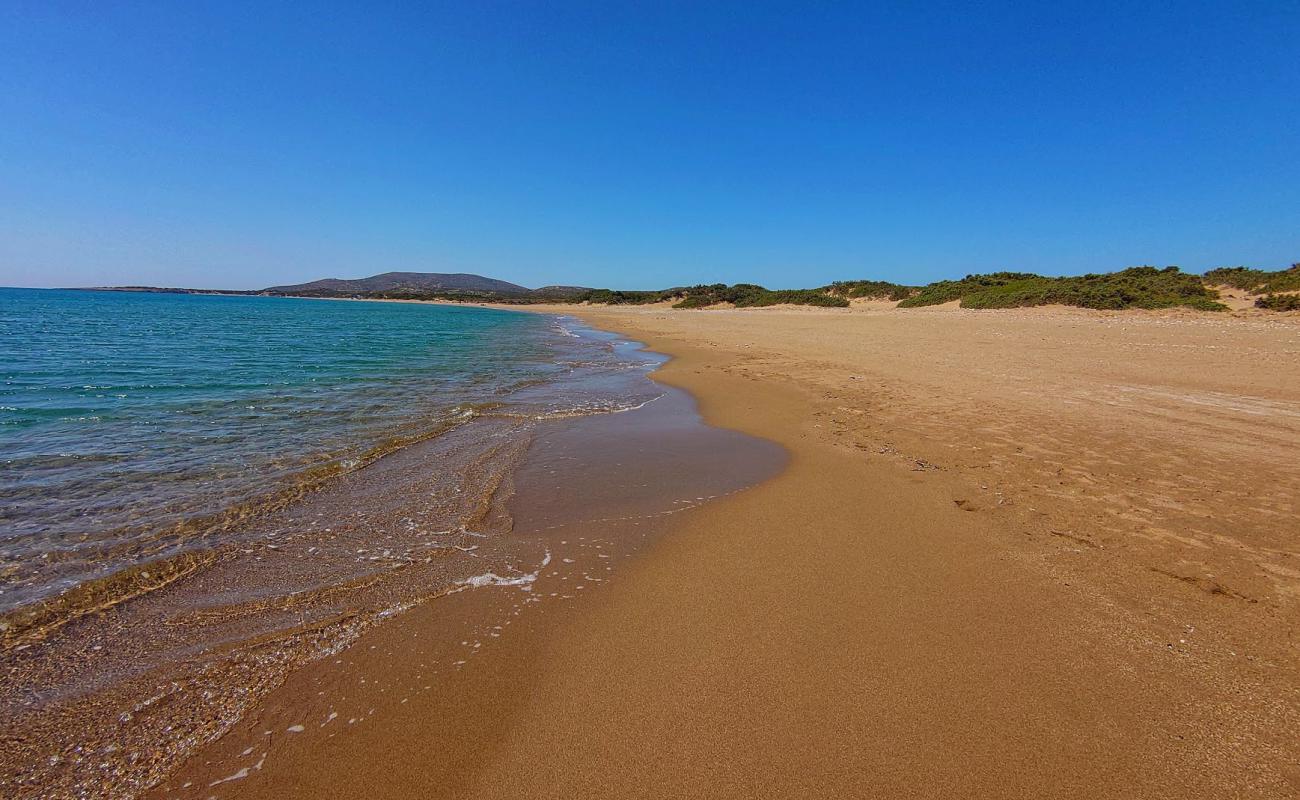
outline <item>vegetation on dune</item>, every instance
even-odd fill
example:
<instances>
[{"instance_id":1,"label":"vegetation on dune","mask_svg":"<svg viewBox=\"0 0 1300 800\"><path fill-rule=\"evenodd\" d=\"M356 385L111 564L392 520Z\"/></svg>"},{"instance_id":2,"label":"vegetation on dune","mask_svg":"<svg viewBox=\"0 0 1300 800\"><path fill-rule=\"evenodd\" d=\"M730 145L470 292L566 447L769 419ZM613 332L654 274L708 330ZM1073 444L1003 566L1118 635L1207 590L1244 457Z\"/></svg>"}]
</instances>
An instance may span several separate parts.
<instances>
[{"instance_id":1,"label":"vegetation on dune","mask_svg":"<svg viewBox=\"0 0 1300 800\"><path fill-rule=\"evenodd\" d=\"M844 298L831 295L820 289L810 289L806 290L778 290L768 291L755 298L747 305L756 306L766 306L788 304L835 308L849 307L849 302Z\"/></svg>"},{"instance_id":2,"label":"vegetation on dune","mask_svg":"<svg viewBox=\"0 0 1300 800\"><path fill-rule=\"evenodd\" d=\"M671 300L678 296L676 289L672 289L660 291L635 291L600 289L595 289L574 297L575 301L611 305L640 305Z\"/></svg>"},{"instance_id":3,"label":"vegetation on dune","mask_svg":"<svg viewBox=\"0 0 1300 800\"><path fill-rule=\"evenodd\" d=\"M1278 311L1300 311L1300 295L1294 294L1269 294L1257 299L1255 303L1256 307L1269 310Z\"/></svg>"},{"instance_id":4,"label":"vegetation on dune","mask_svg":"<svg viewBox=\"0 0 1300 800\"><path fill-rule=\"evenodd\" d=\"M1208 272L1202 277L1205 283L1212 285L1224 285L1258 295L1264 295L1255 299L1255 307L1263 309L1277 311L1300 311L1300 295L1292 293L1300 291L1300 263L1295 263L1287 269L1271 271L1249 268L1241 266L1215 269Z\"/></svg>"},{"instance_id":5,"label":"vegetation on dune","mask_svg":"<svg viewBox=\"0 0 1300 800\"><path fill-rule=\"evenodd\" d=\"M914 295L900 302L900 307L918 307L943 304L980 293L1039 279L1039 276L1027 273L1000 272L983 275L968 275L959 281L947 280L934 282L923 287Z\"/></svg>"},{"instance_id":6,"label":"vegetation on dune","mask_svg":"<svg viewBox=\"0 0 1300 800\"><path fill-rule=\"evenodd\" d=\"M1215 269L1204 274L1203 279L1208 285L1224 285L1257 294L1292 291L1300 290L1300 262L1285 270L1269 271L1240 266Z\"/></svg>"},{"instance_id":7,"label":"vegetation on dune","mask_svg":"<svg viewBox=\"0 0 1300 800\"><path fill-rule=\"evenodd\" d=\"M1157 308L1186 307L1204 310L1225 310L1226 306L1217 301L1217 293L1207 288L1197 276L1181 272L1177 267L1158 268L1146 266L1126 269L1120 272L1067 277L1047 277L1029 273L1002 272L984 275L969 275L960 281L940 281L924 287L915 295L901 302L899 307L916 307L941 304L959 299L962 308L990 309L1058 304L1097 309Z\"/></svg>"},{"instance_id":8,"label":"vegetation on dune","mask_svg":"<svg viewBox=\"0 0 1300 800\"><path fill-rule=\"evenodd\" d=\"M850 304L846 298L831 295L821 289L772 290L753 284L737 284L729 286L724 284L689 286L678 290L682 299L672 307L680 309L697 309L728 302L738 308L761 307L785 304L805 305L827 307L846 307Z\"/></svg>"},{"instance_id":9,"label":"vegetation on dune","mask_svg":"<svg viewBox=\"0 0 1300 800\"><path fill-rule=\"evenodd\" d=\"M884 281L864 280L838 281L822 289L834 295L849 298L885 299L893 301L905 300L918 292L918 288Z\"/></svg>"},{"instance_id":10,"label":"vegetation on dune","mask_svg":"<svg viewBox=\"0 0 1300 800\"><path fill-rule=\"evenodd\" d=\"M717 304L721 302L711 295L701 293L688 295L674 304L672 308L679 309L695 309L702 308Z\"/></svg>"}]
</instances>

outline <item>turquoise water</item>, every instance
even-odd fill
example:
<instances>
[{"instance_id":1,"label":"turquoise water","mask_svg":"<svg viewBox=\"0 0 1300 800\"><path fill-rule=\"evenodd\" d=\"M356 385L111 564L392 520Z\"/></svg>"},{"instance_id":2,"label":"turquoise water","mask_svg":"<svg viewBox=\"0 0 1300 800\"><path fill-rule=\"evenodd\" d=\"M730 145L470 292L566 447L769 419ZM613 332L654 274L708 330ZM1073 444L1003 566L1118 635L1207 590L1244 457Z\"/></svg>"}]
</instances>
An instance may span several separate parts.
<instances>
[{"instance_id":1,"label":"turquoise water","mask_svg":"<svg viewBox=\"0 0 1300 800\"><path fill-rule=\"evenodd\" d=\"M703 424L689 396L647 379L663 358L628 340L563 316L432 305L72 291L0 290L0 660L0 736L13 756L0 759L0 797L133 797L164 778L196 749L221 737L300 666L341 654L375 626L447 596L449 614L463 622L431 637L410 638L422 657L459 669L519 616L561 606L598 587L675 515L773 475L785 458L777 446ZM375 710L338 706L341 719L367 719Z\"/></svg>"},{"instance_id":2,"label":"turquoise water","mask_svg":"<svg viewBox=\"0 0 1300 800\"><path fill-rule=\"evenodd\" d=\"M22 606L136 563L212 542L213 532L328 476L355 468L398 445L437 434L486 409L539 417L631 403L624 385L603 384L592 376L627 365L604 341L571 335L550 316L432 305L164 294L0 289L0 599L0 611Z\"/></svg>"}]
</instances>

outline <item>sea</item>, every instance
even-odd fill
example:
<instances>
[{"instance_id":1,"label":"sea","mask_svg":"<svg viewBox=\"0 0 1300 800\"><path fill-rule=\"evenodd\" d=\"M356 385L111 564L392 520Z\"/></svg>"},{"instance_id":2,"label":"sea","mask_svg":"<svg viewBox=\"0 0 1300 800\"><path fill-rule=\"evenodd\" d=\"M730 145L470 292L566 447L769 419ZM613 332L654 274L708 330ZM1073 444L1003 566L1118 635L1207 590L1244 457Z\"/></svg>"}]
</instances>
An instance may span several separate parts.
<instances>
[{"instance_id":1,"label":"sea","mask_svg":"<svg viewBox=\"0 0 1300 800\"><path fill-rule=\"evenodd\" d=\"M0 480L0 608L9 638L22 634L23 623L50 625L86 609L64 602L56 614L21 615L90 582L98 587L85 600L96 607L113 602L113 577L152 562L159 577L175 571L166 562L223 544L239 521L281 504L337 474L357 469L398 447L444 433L484 415L513 422L505 427L522 437L537 418L627 410L657 396L653 386L629 378L656 365L657 359L612 346L609 338L542 315L440 305L132 292L0 289ZM134 580L116 587L131 595L140 589ZM503 431L479 443L499 445Z\"/></svg>"},{"instance_id":2,"label":"sea","mask_svg":"<svg viewBox=\"0 0 1300 800\"><path fill-rule=\"evenodd\" d=\"M639 343L561 315L439 304L111 291L0 289L0 675L0 797L132 797L155 785L196 749L222 735L298 668L347 649L368 630L419 606L468 591L512 592L511 615L572 594L529 591L539 579L591 588L664 519L773 475L785 458L777 446L703 424L689 395L650 379L665 359ZM579 521L600 537L569 542L565 528Z\"/></svg>"}]
</instances>

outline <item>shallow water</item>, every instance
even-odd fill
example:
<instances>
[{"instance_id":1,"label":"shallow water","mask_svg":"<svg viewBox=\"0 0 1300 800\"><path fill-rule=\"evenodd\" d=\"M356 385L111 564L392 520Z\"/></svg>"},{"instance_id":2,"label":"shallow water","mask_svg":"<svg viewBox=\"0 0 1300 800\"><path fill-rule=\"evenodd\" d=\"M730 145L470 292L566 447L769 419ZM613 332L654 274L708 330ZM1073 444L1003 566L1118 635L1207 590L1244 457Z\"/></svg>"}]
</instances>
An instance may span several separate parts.
<instances>
[{"instance_id":1,"label":"shallow water","mask_svg":"<svg viewBox=\"0 0 1300 800\"><path fill-rule=\"evenodd\" d=\"M519 419L624 408L646 401L645 387L624 381L622 372L650 367L646 358L627 358L597 339L572 336L551 317L434 305L355 303L273 298L0 289L0 342L5 342L0 371L0 613L9 612L6 638L146 589L188 569L206 550L225 544L244 519L292 500L331 476L357 468L404 444L449 431L480 413ZM146 578L131 570L147 561L157 565Z\"/></svg>"},{"instance_id":2,"label":"shallow water","mask_svg":"<svg viewBox=\"0 0 1300 800\"><path fill-rule=\"evenodd\" d=\"M231 727L295 668L347 647L371 626L449 593L500 584L526 591L559 545L547 533L579 521L608 529L607 555L634 549L644 532L637 520L663 517L772 475L784 456L773 445L703 425L688 395L653 384L646 375L664 360L637 344L560 317L435 306L181 296L174 306L153 296L67 293L78 312L57 310L70 320L93 309L124 315L115 326L100 320L86 330L131 330L137 346L78 360L71 345L14 356L5 371L12 424L1 428L7 468L0 489L28 502L8 511L0 541L9 565L3 581L8 601L0 693L0 786L8 796L129 796L163 777L188 754ZM248 321L257 343L235 346L223 383L208 364L203 382L190 377L175 342L150 350L140 342L174 328L203 329L209 343L238 337L213 318ZM47 293L37 293L34 308L0 313L9 329L40 316ZM117 362L155 375L133 398ZM127 478L88 455L114 450L134 465ZM28 491L32 482L58 486L95 485L77 511L80 494ZM281 369L252 364L251 346L285 363ZM169 471L187 449L188 471L171 481ZM88 414L51 413L75 402L84 402ZM183 413L172 406L180 384L187 386ZM264 414L241 415L240 404L264 406ZM66 453L56 469L39 457ZM239 393L239 401L217 401L222 392ZM204 423L224 432L209 440ZM88 340L84 354L103 346Z\"/></svg>"}]
</instances>

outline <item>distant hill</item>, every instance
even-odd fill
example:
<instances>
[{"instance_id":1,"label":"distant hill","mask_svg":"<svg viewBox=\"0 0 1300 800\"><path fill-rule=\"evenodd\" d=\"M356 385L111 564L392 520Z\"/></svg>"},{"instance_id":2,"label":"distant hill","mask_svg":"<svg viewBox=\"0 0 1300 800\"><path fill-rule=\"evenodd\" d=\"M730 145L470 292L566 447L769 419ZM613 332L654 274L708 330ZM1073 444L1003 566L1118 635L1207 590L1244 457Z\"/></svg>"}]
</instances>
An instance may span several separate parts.
<instances>
[{"instance_id":1,"label":"distant hill","mask_svg":"<svg viewBox=\"0 0 1300 800\"><path fill-rule=\"evenodd\" d=\"M136 292L197 294L234 294L336 298L411 299L430 300L437 299L478 302L532 303L547 302L580 302L594 290L586 287L563 285L553 285L532 289L505 281L467 273L388 272L365 278L353 279L328 278L299 284L273 286L259 290L230 291L142 286L92 287L98 290Z\"/></svg>"},{"instance_id":2,"label":"distant hill","mask_svg":"<svg viewBox=\"0 0 1300 800\"><path fill-rule=\"evenodd\" d=\"M361 279L323 279L302 284L275 286L262 290L269 294L322 296L361 295L380 293L438 294L490 294L514 297L531 295L532 290L516 284L472 274L452 273L388 272Z\"/></svg>"},{"instance_id":3,"label":"distant hill","mask_svg":"<svg viewBox=\"0 0 1300 800\"><path fill-rule=\"evenodd\" d=\"M588 294L593 290L588 287L561 285L548 285L531 291L530 294L535 297L554 298L574 298Z\"/></svg>"}]
</instances>

